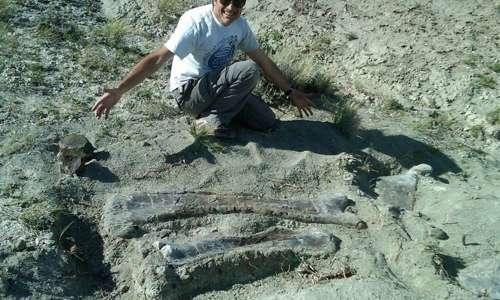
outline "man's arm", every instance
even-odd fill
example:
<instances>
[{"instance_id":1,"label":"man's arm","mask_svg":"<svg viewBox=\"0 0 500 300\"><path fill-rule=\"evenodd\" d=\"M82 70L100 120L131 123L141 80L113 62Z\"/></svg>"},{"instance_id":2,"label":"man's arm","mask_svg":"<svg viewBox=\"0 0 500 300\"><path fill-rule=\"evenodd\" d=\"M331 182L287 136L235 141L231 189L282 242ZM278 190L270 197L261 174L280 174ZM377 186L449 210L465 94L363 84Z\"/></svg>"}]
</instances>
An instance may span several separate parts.
<instances>
[{"instance_id":1,"label":"man's arm","mask_svg":"<svg viewBox=\"0 0 500 300\"><path fill-rule=\"evenodd\" d=\"M291 89L291 94L289 95L291 99L293 104L297 107L300 115L302 117L304 112L306 116L312 115L311 107L313 104L311 100L303 93L297 89L293 89L291 85L281 71L277 66L265 53L262 49L259 48L257 49L246 53L250 58L260 66L266 76L279 88L284 91L287 91Z\"/></svg>"},{"instance_id":2,"label":"man's arm","mask_svg":"<svg viewBox=\"0 0 500 300\"><path fill-rule=\"evenodd\" d=\"M104 114L106 119L107 118L112 107L121 99L122 95L132 88L141 83L145 79L150 76L155 72L167 61L174 55L164 45L146 56L138 63L134 67L118 85L116 88L109 89L105 89L105 93L98 100L93 106L91 110L93 111L98 119Z\"/></svg>"}]
</instances>

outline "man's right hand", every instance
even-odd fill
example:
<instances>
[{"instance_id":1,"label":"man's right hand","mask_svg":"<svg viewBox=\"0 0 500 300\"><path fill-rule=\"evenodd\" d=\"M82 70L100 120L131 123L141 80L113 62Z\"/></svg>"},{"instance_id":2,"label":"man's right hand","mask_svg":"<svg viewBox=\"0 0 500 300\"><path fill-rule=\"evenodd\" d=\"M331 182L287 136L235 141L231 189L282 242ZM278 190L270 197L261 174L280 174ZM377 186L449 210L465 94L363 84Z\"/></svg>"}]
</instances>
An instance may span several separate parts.
<instances>
[{"instance_id":1,"label":"man's right hand","mask_svg":"<svg viewBox=\"0 0 500 300\"><path fill-rule=\"evenodd\" d=\"M122 94L118 89L114 88L112 89L105 89L103 94L93 106L91 110L93 111L98 119L100 119L104 113L105 118L106 120L108 116L110 111L115 104L119 101L122 96Z\"/></svg>"},{"instance_id":2,"label":"man's right hand","mask_svg":"<svg viewBox=\"0 0 500 300\"><path fill-rule=\"evenodd\" d=\"M162 45L161 47L146 56L138 63L134 67L120 83L119 85L119 89L115 88L111 89L105 89L103 97L102 95L91 109L99 120L104 113L106 119L107 118L112 107L119 101L123 94L140 83L146 78L155 72L169 59L174 55L169 49Z\"/></svg>"}]
</instances>

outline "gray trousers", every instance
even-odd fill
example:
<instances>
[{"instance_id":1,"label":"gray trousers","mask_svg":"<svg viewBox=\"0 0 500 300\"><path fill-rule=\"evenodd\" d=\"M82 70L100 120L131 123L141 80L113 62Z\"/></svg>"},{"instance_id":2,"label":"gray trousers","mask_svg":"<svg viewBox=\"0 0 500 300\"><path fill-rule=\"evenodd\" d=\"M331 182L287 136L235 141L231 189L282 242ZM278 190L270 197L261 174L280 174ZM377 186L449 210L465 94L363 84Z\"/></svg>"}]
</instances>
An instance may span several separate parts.
<instances>
[{"instance_id":1,"label":"gray trousers","mask_svg":"<svg viewBox=\"0 0 500 300\"><path fill-rule=\"evenodd\" d=\"M206 74L198 80L193 79L184 85L174 91L174 95L181 110L190 114L196 117L203 117L218 125L228 125L233 119L252 129L257 130L268 130L275 126L277 121L273 112L265 102L259 97L251 93L256 86L260 78L260 71L257 65L252 61L245 61L235 63L217 71L212 71Z\"/></svg>"}]
</instances>

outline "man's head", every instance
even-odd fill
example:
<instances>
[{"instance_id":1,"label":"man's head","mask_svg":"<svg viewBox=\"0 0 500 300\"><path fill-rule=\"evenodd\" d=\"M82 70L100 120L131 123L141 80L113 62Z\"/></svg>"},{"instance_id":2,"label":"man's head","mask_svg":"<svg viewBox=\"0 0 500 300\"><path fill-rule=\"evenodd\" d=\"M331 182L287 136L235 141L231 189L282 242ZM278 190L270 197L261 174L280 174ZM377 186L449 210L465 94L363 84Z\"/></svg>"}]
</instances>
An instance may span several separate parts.
<instances>
[{"instance_id":1,"label":"man's head","mask_svg":"<svg viewBox=\"0 0 500 300\"><path fill-rule=\"evenodd\" d=\"M242 10L245 4L246 0L213 0L213 10L216 17L225 27L229 25L240 17Z\"/></svg>"}]
</instances>

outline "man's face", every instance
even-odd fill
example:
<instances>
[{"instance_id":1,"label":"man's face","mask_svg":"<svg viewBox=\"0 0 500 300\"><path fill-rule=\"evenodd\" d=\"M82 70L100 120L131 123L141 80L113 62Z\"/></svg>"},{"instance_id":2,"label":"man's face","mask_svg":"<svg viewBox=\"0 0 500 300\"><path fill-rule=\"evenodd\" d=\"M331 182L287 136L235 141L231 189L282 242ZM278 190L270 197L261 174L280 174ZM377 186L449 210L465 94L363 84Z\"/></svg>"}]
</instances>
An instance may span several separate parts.
<instances>
[{"instance_id":1,"label":"man's face","mask_svg":"<svg viewBox=\"0 0 500 300\"><path fill-rule=\"evenodd\" d=\"M214 13L218 20L225 26L229 25L240 17L243 7L245 4L245 0L213 0L213 7Z\"/></svg>"}]
</instances>

